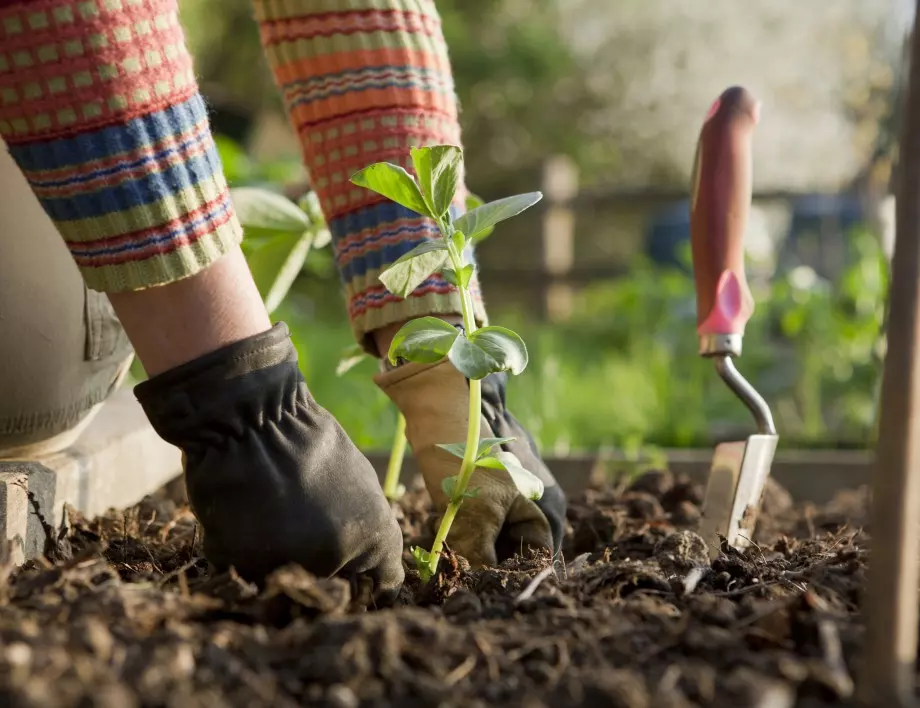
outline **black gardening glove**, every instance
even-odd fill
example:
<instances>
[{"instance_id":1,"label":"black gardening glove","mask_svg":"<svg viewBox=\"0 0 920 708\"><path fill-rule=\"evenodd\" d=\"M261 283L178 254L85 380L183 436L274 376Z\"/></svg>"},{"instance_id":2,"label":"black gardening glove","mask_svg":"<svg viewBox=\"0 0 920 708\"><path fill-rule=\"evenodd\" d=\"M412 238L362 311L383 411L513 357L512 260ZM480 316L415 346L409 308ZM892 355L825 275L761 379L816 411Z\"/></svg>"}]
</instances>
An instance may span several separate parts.
<instances>
[{"instance_id":1,"label":"black gardening glove","mask_svg":"<svg viewBox=\"0 0 920 708\"><path fill-rule=\"evenodd\" d=\"M157 434L184 451L185 476L190 504L204 531L204 553L216 567L234 566L242 577L258 581L274 569L292 562L319 576L339 575L355 581L361 575L374 581L377 603L390 603L404 581L401 532L373 469L332 416L314 401L298 368L297 357L285 323L277 323L270 331L233 344L139 384L134 390Z\"/></svg>"}]
</instances>

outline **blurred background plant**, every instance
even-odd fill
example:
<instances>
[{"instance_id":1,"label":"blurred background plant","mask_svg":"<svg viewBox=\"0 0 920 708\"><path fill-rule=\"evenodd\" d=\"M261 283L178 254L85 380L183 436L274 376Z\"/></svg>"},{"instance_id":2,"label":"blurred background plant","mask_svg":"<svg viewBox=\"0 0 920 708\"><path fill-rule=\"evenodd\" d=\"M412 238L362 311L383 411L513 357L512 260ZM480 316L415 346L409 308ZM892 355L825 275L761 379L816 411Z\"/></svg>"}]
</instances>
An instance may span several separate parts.
<instances>
[{"instance_id":1,"label":"blurred background plant","mask_svg":"<svg viewBox=\"0 0 920 708\"><path fill-rule=\"evenodd\" d=\"M911 24L910 2L843 0L830 5L786 0L752 6L719 0L709 3L667 0L615 3L596 0L438 0L461 106L469 186L487 200L509 193L551 187L555 172L548 165L563 158L573 190L507 227L480 250L483 286L492 316L519 331L532 348L529 370L510 383L510 402L546 453L702 446L751 430L749 415L696 352L694 299L687 243L686 186L700 119L715 96L729 84L744 83L765 102L764 118L755 138L755 190L759 191L748 240L750 278L757 303L739 367L772 404L783 446L864 448L874 437L890 247L890 179L896 165L897 112L904 31ZM274 191L308 212L309 179L261 52L249 0L183 0L183 18L229 180L235 188L251 186ZM396 426L396 411L370 381L376 362L362 359L346 377L335 374L343 353L353 346L331 248L312 249L271 316L289 322L309 387L363 449L388 449ZM247 257L259 273L287 260L256 256L271 239L247 232ZM564 272L550 258L562 248ZM550 306L558 288L563 292L561 308Z\"/></svg>"}]
</instances>

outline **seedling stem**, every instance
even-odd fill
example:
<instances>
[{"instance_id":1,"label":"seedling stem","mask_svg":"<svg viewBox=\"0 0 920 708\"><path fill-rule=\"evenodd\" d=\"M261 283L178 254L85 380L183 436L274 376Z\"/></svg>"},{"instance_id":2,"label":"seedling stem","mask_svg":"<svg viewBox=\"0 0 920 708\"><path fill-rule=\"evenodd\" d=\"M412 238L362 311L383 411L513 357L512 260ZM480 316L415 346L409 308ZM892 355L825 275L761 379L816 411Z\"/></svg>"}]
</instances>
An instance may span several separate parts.
<instances>
[{"instance_id":1,"label":"seedling stem","mask_svg":"<svg viewBox=\"0 0 920 708\"><path fill-rule=\"evenodd\" d=\"M507 438L481 438L482 378L505 370L517 375L527 366L527 348L520 336L509 329L492 325L477 329L470 287L476 267L466 259L466 251L490 234L498 222L511 218L541 200L541 193L522 194L486 204L475 198L467 199L467 212L454 220L449 213L462 173L462 151L457 146L445 145L410 149L416 177L398 165L376 162L352 176L350 180L436 222L442 238L424 241L391 264L379 277L382 283L397 296L407 298L426 280L438 272L459 290L464 331L436 317L423 317L409 321L394 337L386 357L395 365L401 360L429 364L448 359L469 383L469 412L465 443L442 443L438 446L461 459L459 474L443 479L441 485L448 502L431 550L412 548L422 582L426 582L435 574L449 531L465 498L477 496L479 489L467 489L476 467L505 470L520 492L532 499L539 499L544 489L541 480L522 467L514 455L501 449ZM384 490L388 497L394 489L404 448L405 421L401 421L392 453Z\"/></svg>"},{"instance_id":2,"label":"seedling stem","mask_svg":"<svg viewBox=\"0 0 920 708\"><path fill-rule=\"evenodd\" d=\"M399 412L397 420L397 427L393 442L383 489L385 496L392 501L397 500L401 495L399 481L406 448L406 440L405 436L406 424L405 417Z\"/></svg>"}]
</instances>

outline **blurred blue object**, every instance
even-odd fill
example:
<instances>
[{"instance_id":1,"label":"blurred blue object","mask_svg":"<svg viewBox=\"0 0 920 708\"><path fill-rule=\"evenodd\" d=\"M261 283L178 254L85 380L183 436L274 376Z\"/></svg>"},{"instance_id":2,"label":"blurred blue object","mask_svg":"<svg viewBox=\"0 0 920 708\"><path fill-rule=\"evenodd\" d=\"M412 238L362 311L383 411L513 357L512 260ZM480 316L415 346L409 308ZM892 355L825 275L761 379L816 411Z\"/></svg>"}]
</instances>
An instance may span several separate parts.
<instances>
[{"instance_id":1,"label":"blurred blue object","mask_svg":"<svg viewBox=\"0 0 920 708\"><path fill-rule=\"evenodd\" d=\"M670 203L653 213L646 223L644 242L644 253L656 265L672 267L689 274L693 271L683 256L690 240L690 203L688 199Z\"/></svg>"},{"instance_id":2,"label":"blurred blue object","mask_svg":"<svg viewBox=\"0 0 920 708\"><path fill-rule=\"evenodd\" d=\"M855 194L844 193L834 194L811 194L798 197L790 203L791 214L790 224L777 259L777 272L785 272L801 265L811 266L819 276L830 279L836 278L852 257L849 232L863 223L866 217L863 205Z\"/></svg>"},{"instance_id":3,"label":"blurred blue object","mask_svg":"<svg viewBox=\"0 0 920 708\"><path fill-rule=\"evenodd\" d=\"M791 213L790 225L777 255L777 275L800 265L809 265L821 276L832 279L844 268L850 257L848 232L863 223L866 217L863 205L857 196L850 193L828 194L815 193L796 197L788 203ZM646 223L644 238L644 254L656 265L675 268L690 275L692 268L683 256L689 247L690 233L690 205L688 199L668 203L651 214Z\"/></svg>"}]
</instances>

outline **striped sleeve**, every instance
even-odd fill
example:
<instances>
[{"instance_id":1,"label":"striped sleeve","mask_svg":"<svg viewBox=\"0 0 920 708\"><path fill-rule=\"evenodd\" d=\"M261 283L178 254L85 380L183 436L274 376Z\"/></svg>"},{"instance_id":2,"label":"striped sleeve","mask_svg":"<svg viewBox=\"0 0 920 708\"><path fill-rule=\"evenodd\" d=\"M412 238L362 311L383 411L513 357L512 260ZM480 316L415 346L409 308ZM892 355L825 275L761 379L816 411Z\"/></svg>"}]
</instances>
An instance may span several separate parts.
<instances>
[{"instance_id":1,"label":"striped sleeve","mask_svg":"<svg viewBox=\"0 0 920 708\"><path fill-rule=\"evenodd\" d=\"M367 345L367 334L375 329L420 315L461 313L459 294L439 273L427 279L404 301L386 290L377 277L392 262L422 242L439 236L435 222L350 183L349 177L369 164L385 160L412 170L410 147L440 144L462 144L451 68L439 18L433 0L253 0L263 46L303 150L304 160L333 235L337 265L344 284L349 315L356 337ZM471 284L477 318L486 321L477 280ZM462 210L465 196L461 192L453 208Z\"/></svg>"},{"instance_id":2,"label":"striped sleeve","mask_svg":"<svg viewBox=\"0 0 920 708\"><path fill-rule=\"evenodd\" d=\"M174 0L0 0L0 134L42 205L60 231L89 287L111 293L173 282L202 270L241 240L242 232L234 213L178 16Z\"/></svg>"}]
</instances>

